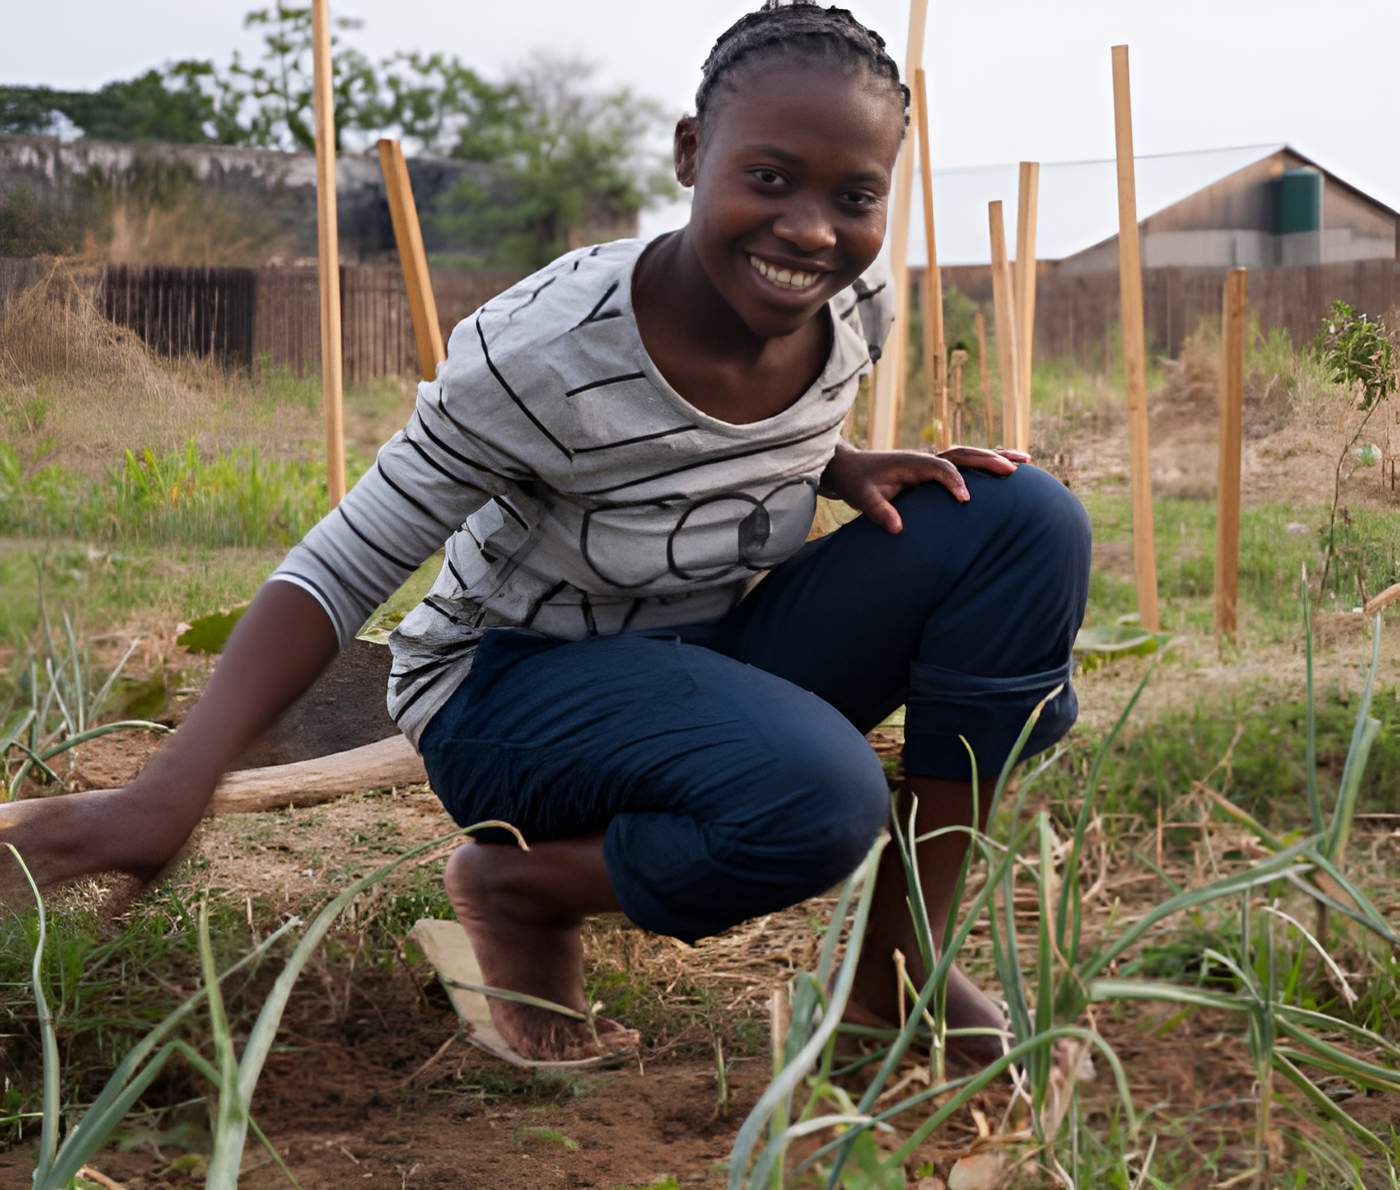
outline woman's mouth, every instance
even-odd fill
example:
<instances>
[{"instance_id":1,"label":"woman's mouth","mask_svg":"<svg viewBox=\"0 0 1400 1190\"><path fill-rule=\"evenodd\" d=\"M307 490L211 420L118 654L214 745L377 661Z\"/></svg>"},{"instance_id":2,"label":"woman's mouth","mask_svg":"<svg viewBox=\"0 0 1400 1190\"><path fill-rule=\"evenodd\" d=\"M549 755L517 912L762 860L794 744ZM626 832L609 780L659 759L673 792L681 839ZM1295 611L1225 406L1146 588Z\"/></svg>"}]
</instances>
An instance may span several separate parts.
<instances>
[{"instance_id":1,"label":"woman's mouth","mask_svg":"<svg viewBox=\"0 0 1400 1190\"><path fill-rule=\"evenodd\" d=\"M775 265L749 253L748 258L753 269L767 281L781 289L797 292L814 288L822 279L823 273L802 271Z\"/></svg>"}]
</instances>

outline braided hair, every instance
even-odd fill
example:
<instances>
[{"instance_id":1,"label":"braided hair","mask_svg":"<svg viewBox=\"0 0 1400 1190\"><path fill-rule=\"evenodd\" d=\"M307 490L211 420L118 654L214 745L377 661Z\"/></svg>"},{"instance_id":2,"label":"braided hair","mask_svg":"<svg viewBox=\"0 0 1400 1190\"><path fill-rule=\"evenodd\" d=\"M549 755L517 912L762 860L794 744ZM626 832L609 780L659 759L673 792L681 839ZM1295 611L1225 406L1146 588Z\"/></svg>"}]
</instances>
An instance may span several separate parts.
<instances>
[{"instance_id":1,"label":"braided hair","mask_svg":"<svg viewBox=\"0 0 1400 1190\"><path fill-rule=\"evenodd\" d=\"M815 0L765 0L761 9L744 15L719 37L702 68L702 81L696 95L696 118L702 122L712 106L718 85L729 82L737 66L768 55L795 54L827 58L849 72L866 69L877 79L885 81L901 100L905 126L909 123L910 90L902 83L898 66L885 50L885 41L879 34L860 23L847 8L823 7Z\"/></svg>"}]
</instances>

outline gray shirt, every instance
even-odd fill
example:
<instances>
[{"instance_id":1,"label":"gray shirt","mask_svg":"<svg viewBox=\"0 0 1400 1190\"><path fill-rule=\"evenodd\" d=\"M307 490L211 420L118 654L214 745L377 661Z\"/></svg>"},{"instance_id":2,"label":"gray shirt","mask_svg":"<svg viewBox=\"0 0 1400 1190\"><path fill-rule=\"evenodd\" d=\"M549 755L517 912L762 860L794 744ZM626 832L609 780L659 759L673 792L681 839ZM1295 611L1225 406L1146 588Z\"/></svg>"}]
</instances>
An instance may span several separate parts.
<instances>
[{"instance_id":1,"label":"gray shirt","mask_svg":"<svg viewBox=\"0 0 1400 1190\"><path fill-rule=\"evenodd\" d=\"M446 543L444 564L428 596L402 621L389 640L394 656L387 706L400 728L413 742L466 676L477 641L491 627L523 627L566 640L720 617L739 600L752 576L790 557L803 543L813 521L818 481L840 438L842 423L892 321L889 293L870 273L829 303L834 329L831 353L818 380L788 409L754 424L736 425L706 415L670 388L642 345L632 305L632 275L645 242L626 240L570 253L492 300L456 327L435 380L420 385L413 415L337 508L312 529L271 577L301 586L320 602L344 644L421 562Z\"/></svg>"}]
</instances>

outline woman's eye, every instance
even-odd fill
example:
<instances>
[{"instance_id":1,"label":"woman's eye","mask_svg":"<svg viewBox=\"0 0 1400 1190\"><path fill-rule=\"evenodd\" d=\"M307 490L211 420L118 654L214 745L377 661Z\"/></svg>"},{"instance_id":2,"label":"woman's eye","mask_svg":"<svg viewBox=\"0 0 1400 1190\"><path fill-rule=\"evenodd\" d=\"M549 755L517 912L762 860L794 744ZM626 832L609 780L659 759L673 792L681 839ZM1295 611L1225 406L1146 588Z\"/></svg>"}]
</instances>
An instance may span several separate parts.
<instances>
[{"instance_id":1,"label":"woman's eye","mask_svg":"<svg viewBox=\"0 0 1400 1190\"><path fill-rule=\"evenodd\" d=\"M876 201L875 196L868 192L855 191L851 192L846 192L842 197L844 201L851 205L863 207L874 205Z\"/></svg>"},{"instance_id":2,"label":"woman's eye","mask_svg":"<svg viewBox=\"0 0 1400 1190\"><path fill-rule=\"evenodd\" d=\"M781 184L784 180L781 174L774 170L761 168L750 171L752 176L761 184L767 186L772 186Z\"/></svg>"}]
</instances>

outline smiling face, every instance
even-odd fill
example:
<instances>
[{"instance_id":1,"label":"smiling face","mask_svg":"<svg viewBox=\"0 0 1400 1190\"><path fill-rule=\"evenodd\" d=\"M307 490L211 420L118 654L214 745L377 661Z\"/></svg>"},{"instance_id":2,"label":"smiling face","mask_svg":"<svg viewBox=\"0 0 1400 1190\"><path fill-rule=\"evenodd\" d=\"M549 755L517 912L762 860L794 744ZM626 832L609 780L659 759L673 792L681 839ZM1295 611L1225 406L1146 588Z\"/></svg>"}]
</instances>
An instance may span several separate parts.
<instances>
[{"instance_id":1,"label":"smiling face","mask_svg":"<svg viewBox=\"0 0 1400 1190\"><path fill-rule=\"evenodd\" d=\"M793 333L870 266L883 243L892 173L904 128L902 104L887 84L863 71L849 73L823 68L821 61L790 57L766 57L746 67L702 124L689 117L676 130L676 174L682 185L694 186L695 194L685 240L715 290L752 333L765 339Z\"/></svg>"}]
</instances>

